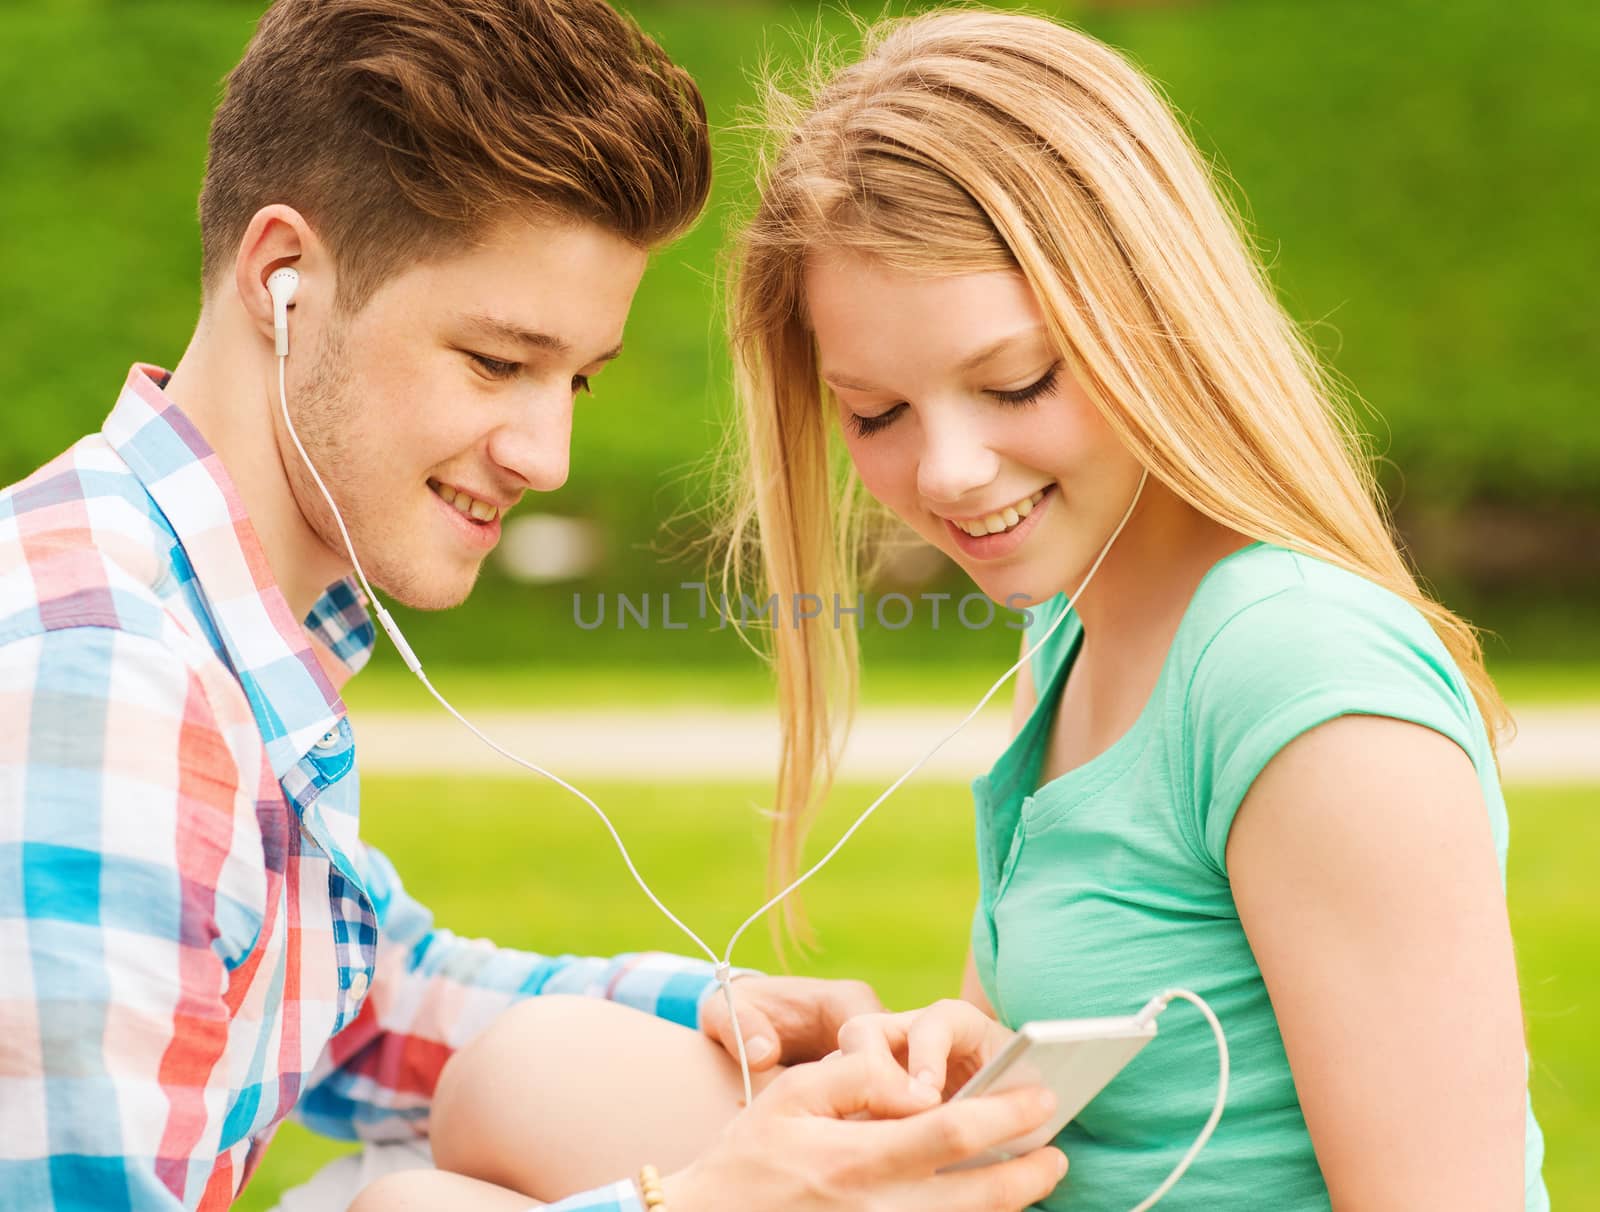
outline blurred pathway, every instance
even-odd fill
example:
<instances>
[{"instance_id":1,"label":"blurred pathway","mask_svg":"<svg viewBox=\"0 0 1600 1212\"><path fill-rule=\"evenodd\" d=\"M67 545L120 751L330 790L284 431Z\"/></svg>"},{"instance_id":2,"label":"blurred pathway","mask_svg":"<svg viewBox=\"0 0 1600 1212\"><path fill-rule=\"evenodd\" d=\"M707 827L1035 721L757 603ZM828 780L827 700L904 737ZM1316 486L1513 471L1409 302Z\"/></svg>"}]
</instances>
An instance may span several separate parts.
<instances>
[{"instance_id":1,"label":"blurred pathway","mask_svg":"<svg viewBox=\"0 0 1600 1212\"><path fill-rule=\"evenodd\" d=\"M693 708L607 711L468 712L478 727L503 746L565 778L655 781L772 780L777 758L776 714L762 709ZM352 716L363 771L374 774L456 774L532 776L490 750L441 710L430 713L359 711ZM1502 752L1502 770L1507 783L1600 782L1600 705L1530 708L1516 712L1519 734ZM963 718L961 708L894 708L860 712L844 757L842 777L887 780L896 777ZM1008 742L1008 708L988 708L923 767L923 776L966 781L987 769Z\"/></svg>"}]
</instances>

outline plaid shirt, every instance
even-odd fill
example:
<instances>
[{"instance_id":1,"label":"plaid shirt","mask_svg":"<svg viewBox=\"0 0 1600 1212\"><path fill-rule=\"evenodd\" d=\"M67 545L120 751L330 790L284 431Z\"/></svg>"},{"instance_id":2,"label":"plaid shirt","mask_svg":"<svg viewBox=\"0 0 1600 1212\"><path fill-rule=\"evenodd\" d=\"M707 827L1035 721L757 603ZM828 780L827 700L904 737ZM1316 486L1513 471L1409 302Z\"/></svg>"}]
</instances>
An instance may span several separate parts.
<instances>
[{"instance_id":1,"label":"plaid shirt","mask_svg":"<svg viewBox=\"0 0 1600 1212\"><path fill-rule=\"evenodd\" d=\"M709 964L653 954L602 959L540 957L450 935L405 893L389 861L359 840L357 780L352 730L334 684L366 661L374 631L351 583L333 585L302 627L291 615L226 470L188 419L162 393L163 371L136 365L103 428L0 496L0 1208L224 1209L245 1183L278 1124L291 1111L323 1134L378 1141L426 1133L431 1094L447 1057L518 998L549 992L603 996L693 1027L710 984ZM641 1212L629 1181L553 1205L564 1212Z\"/></svg>"}]
</instances>

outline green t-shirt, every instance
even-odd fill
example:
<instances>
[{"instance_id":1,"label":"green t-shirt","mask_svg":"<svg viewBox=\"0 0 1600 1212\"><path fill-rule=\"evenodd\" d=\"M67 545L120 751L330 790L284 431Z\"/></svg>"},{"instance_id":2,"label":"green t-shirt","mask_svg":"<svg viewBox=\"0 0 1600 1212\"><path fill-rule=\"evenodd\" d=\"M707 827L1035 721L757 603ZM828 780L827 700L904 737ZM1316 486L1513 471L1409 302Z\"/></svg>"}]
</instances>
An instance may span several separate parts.
<instances>
[{"instance_id":1,"label":"green t-shirt","mask_svg":"<svg viewBox=\"0 0 1600 1212\"><path fill-rule=\"evenodd\" d=\"M1227 1035L1232 1067L1227 1106L1216 1133L1160 1207L1166 1209L1266 1208L1286 1212L1330 1207L1264 981L1238 917L1225 862L1229 827L1252 782L1274 755L1296 736L1341 714L1384 715L1427 726L1454 740L1476 764L1504 882L1508 818L1483 722L1459 669L1420 613L1386 589L1315 559L1260 542L1230 555L1209 570L1186 610L1152 694L1134 726L1105 753L1041 787L1037 786L1058 698L1083 634L1078 618L1070 616L1032 659L1038 706L991 772L975 781L980 895L971 936L981 985L1004 1023L1132 1013L1167 986L1191 988L1212 1005ZM1161 1182L1194 1140L1214 1104L1218 1069L1214 1037L1195 1007L1178 1000L1161 1017L1158 1035L1065 1130L1058 1142L1071 1159L1068 1177L1043 1207L1064 1212L1128 1212ZM1540 1174L1544 1142L1529 1105L1526 1140L1526 1209L1542 1212L1550 1206ZM1056 620L1066 603L1058 596L1035 610L1030 645Z\"/></svg>"}]
</instances>

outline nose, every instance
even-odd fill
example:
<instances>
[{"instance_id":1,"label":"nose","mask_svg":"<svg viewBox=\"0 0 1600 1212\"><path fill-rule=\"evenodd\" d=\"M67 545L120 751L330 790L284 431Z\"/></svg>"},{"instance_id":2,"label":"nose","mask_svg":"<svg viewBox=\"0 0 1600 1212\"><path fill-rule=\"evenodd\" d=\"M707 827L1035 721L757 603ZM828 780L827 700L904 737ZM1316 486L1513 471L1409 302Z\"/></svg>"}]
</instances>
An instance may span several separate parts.
<instances>
[{"instance_id":1,"label":"nose","mask_svg":"<svg viewBox=\"0 0 1600 1212\"><path fill-rule=\"evenodd\" d=\"M921 419L922 445L917 471L917 487L923 499L936 509L956 511L978 491L994 481L1000 470L1000 459L973 418L961 414L972 410L924 408Z\"/></svg>"},{"instance_id":2,"label":"nose","mask_svg":"<svg viewBox=\"0 0 1600 1212\"><path fill-rule=\"evenodd\" d=\"M488 444L490 458L532 491L549 492L560 488L568 478L574 400L568 390L547 391L541 390L511 419L491 432Z\"/></svg>"}]
</instances>

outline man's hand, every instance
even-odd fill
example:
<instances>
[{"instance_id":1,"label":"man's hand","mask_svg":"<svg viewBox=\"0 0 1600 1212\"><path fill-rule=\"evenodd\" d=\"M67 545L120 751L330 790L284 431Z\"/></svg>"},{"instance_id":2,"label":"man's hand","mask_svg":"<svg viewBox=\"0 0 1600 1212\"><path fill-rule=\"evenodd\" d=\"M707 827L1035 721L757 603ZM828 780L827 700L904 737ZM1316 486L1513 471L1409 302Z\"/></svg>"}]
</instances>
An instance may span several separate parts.
<instances>
[{"instance_id":1,"label":"man's hand","mask_svg":"<svg viewBox=\"0 0 1600 1212\"><path fill-rule=\"evenodd\" d=\"M1041 1126L1054 1108L1054 1096L1036 1086L939 1105L936 1090L910 1079L895 1061L875 1050L794 1067L778 1077L702 1156L664 1181L667 1207L709 1212L746 1212L752 1208L780 1208L788 1212L913 1212L935 1207L943 1212L1015 1212L1048 1196L1066 1171L1066 1158L1051 1146L1002 1163L946 1174L939 1171Z\"/></svg>"},{"instance_id":2,"label":"man's hand","mask_svg":"<svg viewBox=\"0 0 1600 1212\"><path fill-rule=\"evenodd\" d=\"M919 1082L949 1098L1010 1041L1014 1033L994 1021L965 1000L946 999L923 1009L894 1014L867 1014L846 1022L839 1035L839 1049L846 1054L869 1054L893 1061Z\"/></svg>"},{"instance_id":3,"label":"man's hand","mask_svg":"<svg viewBox=\"0 0 1600 1212\"><path fill-rule=\"evenodd\" d=\"M764 1071L780 1063L790 1065L817 1060L836 1049L840 1028L854 1016L881 1012L883 1008L874 991L863 982L806 978L751 976L733 980L732 987L751 1071ZM738 1061L738 1049L730 1022L726 996L719 988L706 999L701 1012L701 1030Z\"/></svg>"}]
</instances>

